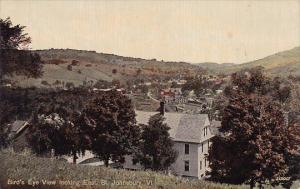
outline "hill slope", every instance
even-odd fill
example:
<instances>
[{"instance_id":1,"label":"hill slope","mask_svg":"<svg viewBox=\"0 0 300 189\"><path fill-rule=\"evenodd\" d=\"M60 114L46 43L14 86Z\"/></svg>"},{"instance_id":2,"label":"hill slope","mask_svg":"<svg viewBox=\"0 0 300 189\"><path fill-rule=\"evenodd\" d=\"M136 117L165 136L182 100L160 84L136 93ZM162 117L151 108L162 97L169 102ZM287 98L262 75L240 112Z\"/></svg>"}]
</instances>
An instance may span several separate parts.
<instances>
[{"instance_id":1,"label":"hill slope","mask_svg":"<svg viewBox=\"0 0 300 189\"><path fill-rule=\"evenodd\" d=\"M255 67L257 66L261 66L265 68L267 72L273 75L277 75L286 76L291 75L300 76L300 47L297 47L290 50L285 51L274 54L261 59L241 64L228 65L218 64L219 65L212 67L212 66L209 68L215 72L227 73L226 74L238 71L242 69Z\"/></svg>"},{"instance_id":2,"label":"hill slope","mask_svg":"<svg viewBox=\"0 0 300 189\"><path fill-rule=\"evenodd\" d=\"M16 77L15 80L22 86L43 86L42 81L52 84L58 81L66 83L67 82L71 82L76 86L80 85L84 82L95 82L98 80L112 81L114 78L126 83L127 80L140 78L146 80L151 78L155 79L159 77L176 77L180 75L192 76L199 72L203 71L203 69L191 64L183 62L170 62L158 61L154 59L148 60L138 58L124 57L116 55L100 53L93 51L88 51L68 49L50 49L48 50L39 50L33 51L39 54L45 63L43 68L44 74L42 78L36 79L25 79L21 77Z\"/></svg>"},{"instance_id":3,"label":"hill slope","mask_svg":"<svg viewBox=\"0 0 300 189\"><path fill-rule=\"evenodd\" d=\"M289 50L277 53L261 59L242 64L226 63L222 64L206 62L207 63L192 64L184 62L170 62L158 61L155 59L148 60L139 58L124 57L111 54L98 53L94 51L90 51L67 49L60 49L38 50L33 52L37 52L45 63L43 68L44 74L42 78L34 79L26 79L20 76L13 78L20 85L25 87L30 86L44 87L47 86L53 86L57 83L73 83L76 87L86 82L93 83L99 80L112 81L113 79L117 79L124 83L129 80L135 79L152 80L159 78L177 78L181 76L191 76L208 71L215 73L219 73L230 74L239 70L252 67L261 66L265 68L267 72L273 75L287 76L289 75L300 76L300 46Z\"/></svg>"}]
</instances>

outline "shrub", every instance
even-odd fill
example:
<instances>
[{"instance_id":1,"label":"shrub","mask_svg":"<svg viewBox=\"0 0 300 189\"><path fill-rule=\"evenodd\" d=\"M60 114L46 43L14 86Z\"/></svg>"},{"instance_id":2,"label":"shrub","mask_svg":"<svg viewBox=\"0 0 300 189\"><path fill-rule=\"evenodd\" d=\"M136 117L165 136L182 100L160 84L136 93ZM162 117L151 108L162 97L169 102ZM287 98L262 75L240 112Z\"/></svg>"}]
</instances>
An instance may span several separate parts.
<instances>
[{"instance_id":1,"label":"shrub","mask_svg":"<svg viewBox=\"0 0 300 189\"><path fill-rule=\"evenodd\" d=\"M46 81L44 80L40 82L42 83L40 84L47 86L51 85Z\"/></svg>"},{"instance_id":2,"label":"shrub","mask_svg":"<svg viewBox=\"0 0 300 189\"><path fill-rule=\"evenodd\" d=\"M80 61L74 60L73 59L71 65L73 66L77 66L79 62Z\"/></svg>"},{"instance_id":3,"label":"shrub","mask_svg":"<svg viewBox=\"0 0 300 189\"><path fill-rule=\"evenodd\" d=\"M72 65L68 65L67 68L69 71L72 71Z\"/></svg>"},{"instance_id":4,"label":"shrub","mask_svg":"<svg viewBox=\"0 0 300 189\"><path fill-rule=\"evenodd\" d=\"M117 72L117 69L113 69L112 72L114 74L118 73Z\"/></svg>"}]
</instances>

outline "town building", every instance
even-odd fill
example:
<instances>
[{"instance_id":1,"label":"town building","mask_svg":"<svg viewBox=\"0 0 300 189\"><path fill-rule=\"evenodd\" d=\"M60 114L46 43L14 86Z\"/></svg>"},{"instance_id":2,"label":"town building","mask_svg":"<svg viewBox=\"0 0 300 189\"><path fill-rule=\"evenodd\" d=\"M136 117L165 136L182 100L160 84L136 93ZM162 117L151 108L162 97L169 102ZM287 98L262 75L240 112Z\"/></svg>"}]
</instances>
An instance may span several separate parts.
<instances>
[{"instance_id":1,"label":"town building","mask_svg":"<svg viewBox=\"0 0 300 189\"><path fill-rule=\"evenodd\" d=\"M210 139L214 136L211 132L210 127L210 122L207 114L195 114L173 113L165 112L162 109L161 114L162 112L165 118L165 121L170 128L169 133L174 142L174 148L177 152L178 156L175 162L170 168L170 172L175 175L187 177L192 177L201 179L206 176L206 172L209 171L209 163L207 159L208 151L209 147L211 143ZM136 111L136 119L138 123L143 124L148 124L149 118L159 112ZM125 162L123 167L127 169L142 169L141 165L132 163L132 156L125 156Z\"/></svg>"}]
</instances>

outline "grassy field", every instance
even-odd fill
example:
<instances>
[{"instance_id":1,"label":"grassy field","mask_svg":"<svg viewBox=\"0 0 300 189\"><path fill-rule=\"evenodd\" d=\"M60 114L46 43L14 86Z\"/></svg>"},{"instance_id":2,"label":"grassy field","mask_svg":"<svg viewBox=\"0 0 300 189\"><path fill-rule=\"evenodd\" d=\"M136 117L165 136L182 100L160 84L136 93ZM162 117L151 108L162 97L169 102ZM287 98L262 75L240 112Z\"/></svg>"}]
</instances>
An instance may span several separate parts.
<instances>
[{"instance_id":1,"label":"grassy field","mask_svg":"<svg viewBox=\"0 0 300 189\"><path fill-rule=\"evenodd\" d=\"M0 151L0 189L7 188L11 189L20 188L64 188L69 189L82 188L95 189L93 188L106 189L132 188L149 189L155 188L160 189L203 189L246 188L241 186L222 185L204 181L181 179L173 176L169 176L149 171L130 171L126 170L101 167L95 167L84 165L78 165L70 164L62 160L37 157L29 153L16 153L10 150Z\"/></svg>"}]
</instances>

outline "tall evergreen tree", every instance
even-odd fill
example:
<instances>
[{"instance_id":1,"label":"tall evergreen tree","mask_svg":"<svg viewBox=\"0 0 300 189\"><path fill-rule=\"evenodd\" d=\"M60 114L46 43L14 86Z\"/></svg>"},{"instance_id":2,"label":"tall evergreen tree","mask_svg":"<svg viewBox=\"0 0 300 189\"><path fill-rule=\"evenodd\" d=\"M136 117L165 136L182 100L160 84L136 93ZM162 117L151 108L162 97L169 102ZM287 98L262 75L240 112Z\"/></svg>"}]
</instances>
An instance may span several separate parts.
<instances>
[{"instance_id":1,"label":"tall evergreen tree","mask_svg":"<svg viewBox=\"0 0 300 189\"><path fill-rule=\"evenodd\" d=\"M138 161L145 169L149 169L159 171L167 170L173 162L174 163L177 157L177 152L173 148L174 143L170 137L169 132L170 129L164 121L164 117L160 114L156 114L150 118L148 125L142 125L142 131L140 149L139 153L135 155L134 161Z\"/></svg>"}]
</instances>

